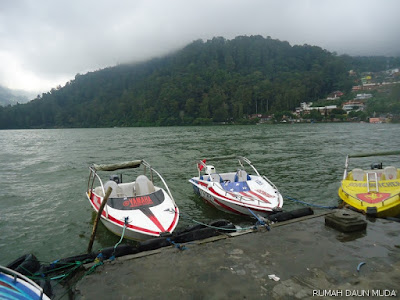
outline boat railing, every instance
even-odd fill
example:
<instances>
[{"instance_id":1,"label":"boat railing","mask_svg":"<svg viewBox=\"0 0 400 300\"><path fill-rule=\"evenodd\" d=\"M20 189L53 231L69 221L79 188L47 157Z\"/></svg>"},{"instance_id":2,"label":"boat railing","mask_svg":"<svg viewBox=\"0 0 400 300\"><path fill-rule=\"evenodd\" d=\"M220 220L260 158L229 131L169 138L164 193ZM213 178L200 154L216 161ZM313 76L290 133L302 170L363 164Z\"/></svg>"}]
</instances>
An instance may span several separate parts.
<instances>
[{"instance_id":1,"label":"boat railing","mask_svg":"<svg viewBox=\"0 0 400 300\"><path fill-rule=\"evenodd\" d=\"M146 174L146 169L149 169L150 172L151 182L154 183L153 172L159 177L163 184L168 194L175 206L177 206L170 190L167 184L161 175L154 169L151 166L147 161L143 160L132 161L118 164L108 165L94 165L89 167L90 173L88 183L88 194L93 192L94 183L96 178L97 178L100 184L104 196L106 193L103 183L100 177L97 173L97 170L108 171L116 170L120 169L135 168L139 166L139 165L143 165L145 169L144 170L144 174ZM108 217L108 209L106 205L105 207L106 217Z\"/></svg>"},{"instance_id":2,"label":"boat railing","mask_svg":"<svg viewBox=\"0 0 400 300\"><path fill-rule=\"evenodd\" d=\"M243 162L247 163L254 171L258 176L261 176L257 170L253 165L250 160L245 157L241 156L234 155L230 155L228 156L216 157L206 158L202 160L198 160L196 161L197 167L199 174L199 178L201 174L201 170L206 169L204 168L208 165L204 162L209 161L219 161L233 159L238 159L240 167L241 166L244 170Z\"/></svg>"},{"instance_id":3,"label":"boat railing","mask_svg":"<svg viewBox=\"0 0 400 300\"><path fill-rule=\"evenodd\" d=\"M262 201L261 201L258 199L254 199L242 196L239 196L240 201L242 202L247 201L247 202L256 200L259 206L261 205Z\"/></svg>"},{"instance_id":4,"label":"boat railing","mask_svg":"<svg viewBox=\"0 0 400 300\"><path fill-rule=\"evenodd\" d=\"M240 202L250 202L250 201L252 202L257 201L257 203L260 207L263 202L262 201L258 199L250 198L240 195L235 195L236 199L237 197Z\"/></svg>"},{"instance_id":5,"label":"boat railing","mask_svg":"<svg viewBox=\"0 0 400 300\"><path fill-rule=\"evenodd\" d=\"M170 190L167 184L159 172L152 168L150 164L144 160L142 160L142 163L144 166L149 168L151 173L151 180L153 183L153 179L152 172L153 172L157 175L162 182L164 186L168 193L168 194L175 206L177 206Z\"/></svg>"},{"instance_id":6,"label":"boat railing","mask_svg":"<svg viewBox=\"0 0 400 300\"><path fill-rule=\"evenodd\" d=\"M341 188L342 190L347 196L352 198L358 201L359 201L361 206L364 206L364 201L363 201L352 195L348 193L346 193L343 187L343 184L341 184ZM400 194L394 194L392 195L386 199L381 202L380 202L382 207L385 206L385 202L395 197L400 196Z\"/></svg>"},{"instance_id":7,"label":"boat railing","mask_svg":"<svg viewBox=\"0 0 400 300\"><path fill-rule=\"evenodd\" d=\"M97 178L99 182L104 196L105 196L106 192L102 181L100 177L97 173L95 169L89 166L90 172L88 183L88 194L89 192L91 196L93 192L93 188L96 177ZM105 208L106 216L108 219L108 209L106 205ZM91 185L90 183L91 181Z\"/></svg>"},{"instance_id":8,"label":"boat railing","mask_svg":"<svg viewBox=\"0 0 400 300\"><path fill-rule=\"evenodd\" d=\"M343 179L344 181L347 177L348 173L349 160L349 157L347 154L345 162L345 167L344 172Z\"/></svg>"},{"instance_id":9,"label":"boat railing","mask_svg":"<svg viewBox=\"0 0 400 300\"><path fill-rule=\"evenodd\" d=\"M273 183L264 175L261 177L266 180L276 191L278 190L274 183Z\"/></svg>"},{"instance_id":10,"label":"boat railing","mask_svg":"<svg viewBox=\"0 0 400 300\"><path fill-rule=\"evenodd\" d=\"M210 185L215 188L216 186L219 190L223 190L224 191L224 195L225 197L230 196L232 196L236 198L241 202L257 201L257 202L259 206L263 204L264 202L258 199L250 198L242 195L238 195L230 193L230 192L223 189L221 185L216 182L212 181L204 180L199 179L198 181ZM277 189L275 185L270 181L269 181L267 177L263 176L263 177L277 192ZM202 190L204 188L200 186L199 186Z\"/></svg>"},{"instance_id":11,"label":"boat railing","mask_svg":"<svg viewBox=\"0 0 400 300\"><path fill-rule=\"evenodd\" d=\"M359 201L361 206L365 206L364 205L363 201L346 192L345 191L343 187L343 184L341 184L341 188L343 192L344 193L348 196L346 197L349 197L353 198L358 201Z\"/></svg>"},{"instance_id":12,"label":"boat railing","mask_svg":"<svg viewBox=\"0 0 400 300\"><path fill-rule=\"evenodd\" d=\"M89 176L88 188L88 192L89 191L93 190L94 182L96 178L98 179L102 189L103 195L105 195L105 191L103 183L101 179L94 169L90 167L89 168L91 172ZM91 180L91 185L90 183Z\"/></svg>"},{"instance_id":13,"label":"boat railing","mask_svg":"<svg viewBox=\"0 0 400 300\"><path fill-rule=\"evenodd\" d=\"M257 170L253 165L251 162L251 161L244 157L239 157L239 163L241 160L244 161L254 170L257 175L257 176L261 177L267 181L275 190L278 190L274 183L272 182L264 175L261 176Z\"/></svg>"},{"instance_id":14,"label":"boat railing","mask_svg":"<svg viewBox=\"0 0 400 300\"><path fill-rule=\"evenodd\" d=\"M3 266L0 266L0 270L4 273L9 275L13 277L14 283L17 282L18 277L31 285L36 289L38 290L40 298L38 299L43 299L44 293L43 289L37 283L25 276L11 269L7 268Z\"/></svg>"},{"instance_id":15,"label":"boat railing","mask_svg":"<svg viewBox=\"0 0 400 300\"><path fill-rule=\"evenodd\" d=\"M243 161L247 163L254 171L257 175L258 176L260 176L259 172L257 170L253 165L250 160L245 157L240 156L238 157L239 161L239 162L243 168L243 164L242 166L241 161Z\"/></svg>"}]
</instances>

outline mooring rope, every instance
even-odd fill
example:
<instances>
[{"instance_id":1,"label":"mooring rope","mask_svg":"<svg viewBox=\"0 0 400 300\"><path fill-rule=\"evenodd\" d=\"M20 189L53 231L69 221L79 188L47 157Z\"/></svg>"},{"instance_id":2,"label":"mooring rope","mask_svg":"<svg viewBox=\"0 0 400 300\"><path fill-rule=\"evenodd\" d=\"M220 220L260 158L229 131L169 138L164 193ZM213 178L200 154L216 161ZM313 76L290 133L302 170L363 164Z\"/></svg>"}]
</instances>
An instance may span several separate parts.
<instances>
[{"instance_id":1,"label":"mooring rope","mask_svg":"<svg viewBox=\"0 0 400 300\"><path fill-rule=\"evenodd\" d=\"M173 245L178 249L182 251L187 249L185 246L180 244L173 241L169 238L166 239L166 240Z\"/></svg>"},{"instance_id":2,"label":"mooring rope","mask_svg":"<svg viewBox=\"0 0 400 300\"><path fill-rule=\"evenodd\" d=\"M218 227L211 225L207 224L203 222L198 221L185 214L181 212L179 214L183 217L197 224L205 226L211 228L219 230L233 231L246 230L250 230L255 229L256 225L257 227L258 221L254 226L248 227L243 227L237 228L235 225L235 228L230 228Z\"/></svg>"},{"instance_id":3,"label":"mooring rope","mask_svg":"<svg viewBox=\"0 0 400 300\"><path fill-rule=\"evenodd\" d=\"M95 263L90 269L86 271L83 275L76 279L76 281L69 285L68 289L58 297L59 296L53 298L55 299L61 299L75 287L77 283L81 280L86 276L94 272L97 267L104 264L102 258L103 257L99 257L100 255L96 258Z\"/></svg>"},{"instance_id":4,"label":"mooring rope","mask_svg":"<svg viewBox=\"0 0 400 300\"><path fill-rule=\"evenodd\" d=\"M64 264L58 260L49 263L52 268L44 273L49 273L58 271L66 268L70 268L68 271L62 274L48 278L52 281L56 281L58 286L61 282L77 270L80 266L84 264L87 260L81 261L77 261L73 263L66 263ZM67 293L84 277L94 272L97 267L103 265L103 254L100 252L94 260L94 265L72 284L69 289L62 294L59 299L61 299ZM121 243L124 237L126 228L128 223L128 217L126 217L123 229L120 240L115 244L112 256L108 259L113 260L115 259L115 253L116 249ZM43 279L47 276L43 273L40 274L36 273L35 275L40 275L35 277L37 279ZM59 264L63 265L57 268L55 266Z\"/></svg>"},{"instance_id":5,"label":"mooring rope","mask_svg":"<svg viewBox=\"0 0 400 300\"><path fill-rule=\"evenodd\" d=\"M33 280L46 280L46 279L57 282L57 284L62 280L70 275L78 268L88 260L81 261L77 261L72 263L63 263L58 260L49 263L48 262L40 261L39 262L42 266L44 263L48 263L50 269L44 270L39 269L39 270L34 273L33 273L26 269L22 267L25 271L26 272L30 273L31 274L26 276ZM53 273L58 272L67 269L64 273L56 276L50 277L52 272ZM56 267L57 264L60 267Z\"/></svg>"},{"instance_id":6,"label":"mooring rope","mask_svg":"<svg viewBox=\"0 0 400 300\"><path fill-rule=\"evenodd\" d=\"M267 225L265 221L266 221L268 220L262 219L258 216L250 209L248 207L249 212L258 220L256 224L255 223L255 228L257 224L261 224L259 225L264 226L266 227L268 231L270 231L270 227L268 223Z\"/></svg>"},{"instance_id":7,"label":"mooring rope","mask_svg":"<svg viewBox=\"0 0 400 300\"><path fill-rule=\"evenodd\" d=\"M125 217L124 225L121 236L120 241L115 244L113 252L110 258L108 259L113 260L115 259L115 252L117 247L122 241L124 237L125 231L126 228L128 223L128 218L130 217Z\"/></svg>"},{"instance_id":8,"label":"mooring rope","mask_svg":"<svg viewBox=\"0 0 400 300\"><path fill-rule=\"evenodd\" d=\"M335 209L339 207L337 206L326 206L315 204L308 203L300 200L295 199L289 196L285 196L283 197L292 201L300 203L306 205L315 207L319 208L330 209Z\"/></svg>"}]
</instances>

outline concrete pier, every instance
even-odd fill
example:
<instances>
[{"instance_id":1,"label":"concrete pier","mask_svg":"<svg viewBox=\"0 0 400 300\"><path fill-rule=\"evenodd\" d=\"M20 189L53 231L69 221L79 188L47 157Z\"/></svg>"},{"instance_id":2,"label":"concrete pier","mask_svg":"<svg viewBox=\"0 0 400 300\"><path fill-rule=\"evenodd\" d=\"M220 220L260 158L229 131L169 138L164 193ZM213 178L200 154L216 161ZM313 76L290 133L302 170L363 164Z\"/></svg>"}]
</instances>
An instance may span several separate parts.
<instances>
[{"instance_id":1,"label":"concrete pier","mask_svg":"<svg viewBox=\"0 0 400 300\"><path fill-rule=\"evenodd\" d=\"M318 297L342 299L359 299L364 296L370 299L381 299L388 297L400 298L400 223L383 219L366 219L368 225L366 229L358 232L344 233L325 225L325 216L335 211L321 212L316 211L314 215L271 225L270 232L263 228L250 232L219 236L204 240L185 244L186 250L180 250L173 246L152 251L117 258L113 261L106 261L92 273L83 277L73 290L75 299L240 299L314 299ZM78 276L82 276L93 264L89 264Z\"/></svg>"}]
</instances>

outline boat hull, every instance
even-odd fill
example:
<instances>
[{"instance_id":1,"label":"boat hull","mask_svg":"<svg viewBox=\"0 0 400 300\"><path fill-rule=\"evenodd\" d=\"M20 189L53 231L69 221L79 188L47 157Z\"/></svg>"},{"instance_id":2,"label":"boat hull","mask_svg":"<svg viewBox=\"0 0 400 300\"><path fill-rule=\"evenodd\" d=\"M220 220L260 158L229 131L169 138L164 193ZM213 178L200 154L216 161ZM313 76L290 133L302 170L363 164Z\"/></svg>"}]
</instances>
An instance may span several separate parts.
<instances>
[{"instance_id":1,"label":"boat hull","mask_svg":"<svg viewBox=\"0 0 400 300\"><path fill-rule=\"evenodd\" d=\"M392 180L378 180L378 191L371 191L372 185L370 182L370 191L368 191L367 181L356 181L347 179L342 181L341 186L338 192L340 198L348 205L361 212L374 215L378 217L392 217L400 215L400 179Z\"/></svg>"},{"instance_id":2,"label":"boat hull","mask_svg":"<svg viewBox=\"0 0 400 300\"><path fill-rule=\"evenodd\" d=\"M102 213L100 220L108 230L119 236L123 236L125 238L138 241L143 241L152 238L159 237L160 235L173 232L178 223L179 217L179 210L177 206L176 207L164 191L165 200L159 206L155 206L151 208L145 207L141 209L140 205L134 210L117 210L111 207L107 203ZM104 198L94 193L87 193L87 197L94 211L97 213ZM132 203L132 198L124 200L129 201ZM145 197L139 197L142 199Z\"/></svg>"},{"instance_id":3,"label":"boat hull","mask_svg":"<svg viewBox=\"0 0 400 300\"><path fill-rule=\"evenodd\" d=\"M27 277L14 270L1 266L0 267L0 299L35 299L50 300L50 298L45 294L40 286L31 280Z\"/></svg>"},{"instance_id":4,"label":"boat hull","mask_svg":"<svg viewBox=\"0 0 400 300\"><path fill-rule=\"evenodd\" d=\"M218 209L225 212L238 215L254 216L254 214L265 217L274 212L281 209L283 203L283 199L280 193L266 182L262 177L252 176L251 180L245 182L248 191L231 191L230 186L226 187L224 183L208 182L195 177L189 180L192 184L194 191L203 199ZM224 178L224 173L220 175Z\"/></svg>"}]
</instances>

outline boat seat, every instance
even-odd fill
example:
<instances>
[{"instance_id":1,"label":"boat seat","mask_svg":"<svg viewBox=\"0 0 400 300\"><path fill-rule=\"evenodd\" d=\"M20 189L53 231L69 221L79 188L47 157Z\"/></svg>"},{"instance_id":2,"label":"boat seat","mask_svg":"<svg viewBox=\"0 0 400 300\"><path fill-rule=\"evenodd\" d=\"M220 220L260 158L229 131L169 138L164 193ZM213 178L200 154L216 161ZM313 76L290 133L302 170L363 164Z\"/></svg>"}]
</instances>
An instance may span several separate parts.
<instances>
[{"instance_id":1,"label":"boat seat","mask_svg":"<svg viewBox=\"0 0 400 300\"><path fill-rule=\"evenodd\" d=\"M360 169L353 169L352 172L353 180L358 181L364 181L364 170Z\"/></svg>"},{"instance_id":2,"label":"boat seat","mask_svg":"<svg viewBox=\"0 0 400 300\"><path fill-rule=\"evenodd\" d=\"M115 181L110 181L112 180L108 181L104 184L104 188L105 194L107 191L109 186L110 187L112 188L112 191L109 197L110 198L115 198L119 197L117 195L120 191L121 189Z\"/></svg>"},{"instance_id":3,"label":"boat seat","mask_svg":"<svg viewBox=\"0 0 400 300\"><path fill-rule=\"evenodd\" d=\"M118 195L118 197L133 197L134 195L134 183L125 183L118 186L121 188L121 193L117 193Z\"/></svg>"},{"instance_id":4,"label":"boat seat","mask_svg":"<svg viewBox=\"0 0 400 300\"><path fill-rule=\"evenodd\" d=\"M155 188L152 182L144 175L140 175L136 178L135 185L135 190L136 196L138 196L147 195L152 193L155 192Z\"/></svg>"},{"instance_id":5,"label":"boat seat","mask_svg":"<svg viewBox=\"0 0 400 300\"><path fill-rule=\"evenodd\" d=\"M386 180L390 180L397 179L397 169L393 166L387 166L386 168L385 166L383 173L384 171L385 178Z\"/></svg>"},{"instance_id":6,"label":"boat seat","mask_svg":"<svg viewBox=\"0 0 400 300\"><path fill-rule=\"evenodd\" d=\"M235 176L234 181L237 182L244 182L252 179L250 177L245 170L240 170L242 169L238 170Z\"/></svg>"},{"instance_id":7,"label":"boat seat","mask_svg":"<svg viewBox=\"0 0 400 300\"><path fill-rule=\"evenodd\" d=\"M210 175L208 181L217 182L222 183L223 182L222 178L219 174L215 173L211 174Z\"/></svg>"}]
</instances>

